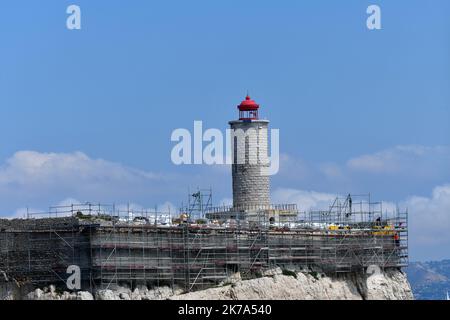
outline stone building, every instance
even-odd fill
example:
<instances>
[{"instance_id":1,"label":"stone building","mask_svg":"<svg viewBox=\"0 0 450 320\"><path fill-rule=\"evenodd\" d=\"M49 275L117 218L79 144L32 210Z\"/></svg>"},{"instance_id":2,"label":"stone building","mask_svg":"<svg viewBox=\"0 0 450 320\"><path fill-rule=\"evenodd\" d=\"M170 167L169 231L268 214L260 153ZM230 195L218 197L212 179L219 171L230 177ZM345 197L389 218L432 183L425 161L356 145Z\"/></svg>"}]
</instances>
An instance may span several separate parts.
<instances>
[{"instance_id":1,"label":"stone building","mask_svg":"<svg viewBox=\"0 0 450 320\"><path fill-rule=\"evenodd\" d=\"M264 208L270 205L270 184L268 172L268 120L260 120L258 116L259 105L248 96L238 105L239 113L239 120L229 121L232 132L232 152L233 162L232 167L233 207L237 209L260 208Z\"/></svg>"},{"instance_id":2,"label":"stone building","mask_svg":"<svg viewBox=\"0 0 450 320\"><path fill-rule=\"evenodd\" d=\"M236 219L260 224L279 223L286 223L297 219L297 209L295 205L272 205L270 199L270 187L268 137L269 121L259 119L259 105L247 95L245 99L237 107L239 111L238 120L229 121L231 132L232 178L233 205L229 208L219 207L206 214L206 218L219 220Z\"/></svg>"}]
</instances>

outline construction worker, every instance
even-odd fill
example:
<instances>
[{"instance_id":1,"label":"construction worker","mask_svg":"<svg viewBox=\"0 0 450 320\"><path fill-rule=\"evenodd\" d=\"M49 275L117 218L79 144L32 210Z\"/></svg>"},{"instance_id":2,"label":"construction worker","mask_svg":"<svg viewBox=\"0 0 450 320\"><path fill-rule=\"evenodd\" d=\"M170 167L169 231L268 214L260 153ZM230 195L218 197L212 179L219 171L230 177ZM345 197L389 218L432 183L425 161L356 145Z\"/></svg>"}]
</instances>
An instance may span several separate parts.
<instances>
[{"instance_id":1,"label":"construction worker","mask_svg":"<svg viewBox=\"0 0 450 320\"><path fill-rule=\"evenodd\" d=\"M352 199L350 194L348 194L348 198L347 196L349 208L349 213L348 211L345 215L347 219L352 213Z\"/></svg>"},{"instance_id":2,"label":"construction worker","mask_svg":"<svg viewBox=\"0 0 450 320\"><path fill-rule=\"evenodd\" d=\"M376 220L376 225L380 226L381 224L381 217L378 217Z\"/></svg>"},{"instance_id":3,"label":"construction worker","mask_svg":"<svg viewBox=\"0 0 450 320\"><path fill-rule=\"evenodd\" d=\"M396 246L400 246L400 238L398 232L395 232L394 235L394 239Z\"/></svg>"}]
</instances>

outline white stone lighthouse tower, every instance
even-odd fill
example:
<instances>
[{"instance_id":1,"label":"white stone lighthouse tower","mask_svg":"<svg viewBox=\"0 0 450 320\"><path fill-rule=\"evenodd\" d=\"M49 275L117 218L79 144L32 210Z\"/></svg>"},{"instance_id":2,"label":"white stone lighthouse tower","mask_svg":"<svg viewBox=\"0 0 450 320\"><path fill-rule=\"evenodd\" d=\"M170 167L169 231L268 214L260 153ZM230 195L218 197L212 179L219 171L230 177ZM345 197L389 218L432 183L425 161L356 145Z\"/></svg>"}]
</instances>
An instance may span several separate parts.
<instances>
[{"instance_id":1,"label":"white stone lighthouse tower","mask_svg":"<svg viewBox=\"0 0 450 320\"><path fill-rule=\"evenodd\" d=\"M232 167L233 207L238 210L250 210L267 208L270 204L270 186L269 175L267 174L269 165L268 160L268 120L260 120L258 114L259 105L248 96L238 105L239 113L239 120L229 121L232 131L231 141L233 162Z\"/></svg>"}]
</instances>

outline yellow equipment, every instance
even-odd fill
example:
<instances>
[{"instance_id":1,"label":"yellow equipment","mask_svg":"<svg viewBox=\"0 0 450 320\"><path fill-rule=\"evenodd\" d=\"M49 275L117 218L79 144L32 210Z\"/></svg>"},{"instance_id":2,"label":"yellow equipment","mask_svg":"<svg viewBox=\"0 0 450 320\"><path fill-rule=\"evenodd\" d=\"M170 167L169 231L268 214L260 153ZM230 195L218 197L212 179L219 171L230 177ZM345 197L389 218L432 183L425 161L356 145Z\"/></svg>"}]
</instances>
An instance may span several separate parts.
<instances>
[{"instance_id":1,"label":"yellow equipment","mask_svg":"<svg viewBox=\"0 0 450 320\"><path fill-rule=\"evenodd\" d=\"M394 235L394 229L392 225L388 225L383 227L379 226L374 226L373 229L378 231L374 231L373 234L374 235L382 236L385 235Z\"/></svg>"}]
</instances>

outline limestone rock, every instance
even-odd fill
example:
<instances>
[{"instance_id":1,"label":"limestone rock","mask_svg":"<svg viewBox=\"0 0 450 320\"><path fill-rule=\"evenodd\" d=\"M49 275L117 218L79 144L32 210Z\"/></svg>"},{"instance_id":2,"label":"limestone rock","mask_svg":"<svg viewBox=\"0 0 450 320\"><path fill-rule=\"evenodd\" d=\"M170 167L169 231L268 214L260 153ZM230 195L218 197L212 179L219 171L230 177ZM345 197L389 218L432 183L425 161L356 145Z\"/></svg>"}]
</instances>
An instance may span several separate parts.
<instances>
[{"instance_id":1,"label":"limestone rock","mask_svg":"<svg viewBox=\"0 0 450 320\"><path fill-rule=\"evenodd\" d=\"M120 299L123 300L131 300L131 298L129 294L125 292L123 292L119 294Z\"/></svg>"},{"instance_id":2,"label":"limestone rock","mask_svg":"<svg viewBox=\"0 0 450 320\"><path fill-rule=\"evenodd\" d=\"M113 292L112 290L106 289L104 290L98 290L96 293L96 300L120 300L120 297Z\"/></svg>"},{"instance_id":3,"label":"limestone rock","mask_svg":"<svg viewBox=\"0 0 450 320\"><path fill-rule=\"evenodd\" d=\"M30 300L41 300L42 296L43 298L44 291L38 288L33 291L29 293L28 292L27 299Z\"/></svg>"},{"instance_id":4,"label":"limestone rock","mask_svg":"<svg viewBox=\"0 0 450 320\"><path fill-rule=\"evenodd\" d=\"M279 274L275 273L272 277L266 277L237 282L233 285L218 287L171 297L170 299L185 300L199 299L228 300L268 300L272 299L287 300L351 300L374 299L380 300L393 299L413 299L411 289L406 279L405 274L400 271L387 271L389 272L369 276L362 274L348 274L337 277L319 276L301 272L296 273L296 277Z\"/></svg>"},{"instance_id":5,"label":"limestone rock","mask_svg":"<svg viewBox=\"0 0 450 320\"><path fill-rule=\"evenodd\" d=\"M368 277L367 282L367 294L366 298L369 300L411 300L413 297L412 291L404 273L400 272L395 272L389 271L383 274L374 274Z\"/></svg>"},{"instance_id":6,"label":"limestone rock","mask_svg":"<svg viewBox=\"0 0 450 320\"><path fill-rule=\"evenodd\" d=\"M249 280L242 280L239 273L234 274L227 279L219 286L212 288L184 294L182 289L177 287L173 288L166 286L149 289L144 285L140 285L133 290L125 286L115 286L105 290L99 290L95 292L95 299L100 300L160 300L164 299L189 300L195 299L202 300L206 299L219 300L269 300L273 299L286 300L378 300L398 300L413 299L413 295L405 274L401 271L394 269L383 272L377 272L370 275L361 273L353 273L327 276L313 272L291 272L284 275L280 267L264 272L263 277ZM85 290L75 293L64 292L59 294L54 286L50 285L42 290L38 288L28 293L24 298L31 300L94 300L93 295ZM7 299L12 297L7 290L2 290L2 299Z\"/></svg>"},{"instance_id":7,"label":"limestone rock","mask_svg":"<svg viewBox=\"0 0 450 320\"><path fill-rule=\"evenodd\" d=\"M275 267L277 268L274 268L267 270L262 273L263 276L269 277L273 277L273 276L282 274L282 269L279 267Z\"/></svg>"},{"instance_id":8,"label":"limestone rock","mask_svg":"<svg viewBox=\"0 0 450 320\"><path fill-rule=\"evenodd\" d=\"M94 300L94 298L90 292L84 291L79 291L76 296L76 300Z\"/></svg>"},{"instance_id":9,"label":"limestone rock","mask_svg":"<svg viewBox=\"0 0 450 320\"><path fill-rule=\"evenodd\" d=\"M241 281L241 276L239 272L238 272L231 275L227 278L221 282L220 282L218 286L231 285L235 284Z\"/></svg>"}]
</instances>

